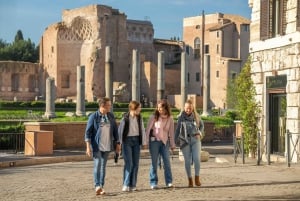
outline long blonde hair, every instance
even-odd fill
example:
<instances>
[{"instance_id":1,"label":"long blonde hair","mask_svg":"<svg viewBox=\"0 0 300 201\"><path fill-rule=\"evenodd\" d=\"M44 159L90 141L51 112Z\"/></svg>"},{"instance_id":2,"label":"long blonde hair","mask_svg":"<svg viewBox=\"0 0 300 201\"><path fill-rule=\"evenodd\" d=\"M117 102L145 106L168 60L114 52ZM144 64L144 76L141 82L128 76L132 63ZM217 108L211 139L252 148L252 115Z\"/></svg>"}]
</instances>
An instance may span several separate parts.
<instances>
[{"instance_id":1,"label":"long blonde hair","mask_svg":"<svg viewBox=\"0 0 300 201\"><path fill-rule=\"evenodd\" d=\"M197 111L195 105L194 105L192 100L191 99L187 99L185 102L186 104L190 104L191 105L193 109L192 112L195 119L196 123L199 128L200 124L200 116Z\"/></svg>"}]
</instances>

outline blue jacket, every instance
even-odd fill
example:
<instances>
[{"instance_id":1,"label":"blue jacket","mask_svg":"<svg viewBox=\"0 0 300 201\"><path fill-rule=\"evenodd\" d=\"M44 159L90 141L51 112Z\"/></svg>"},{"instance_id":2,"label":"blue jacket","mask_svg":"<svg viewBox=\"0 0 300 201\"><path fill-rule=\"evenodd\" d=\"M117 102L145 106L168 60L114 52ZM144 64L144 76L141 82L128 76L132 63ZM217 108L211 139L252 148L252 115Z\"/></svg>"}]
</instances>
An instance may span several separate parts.
<instances>
[{"instance_id":1,"label":"blue jacket","mask_svg":"<svg viewBox=\"0 0 300 201\"><path fill-rule=\"evenodd\" d=\"M100 122L102 115L99 111L99 110L90 115L88 120L85 132L85 141L88 142L88 140L91 144L92 151L95 152L99 151L99 145L101 137L101 135ZM118 129L117 124L113 113L108 112L107 115L108 118L110 123L111 143L111 150L112 152L115 148L114 146L118 141L119 143Z\"/></svg>"}]
</instances>

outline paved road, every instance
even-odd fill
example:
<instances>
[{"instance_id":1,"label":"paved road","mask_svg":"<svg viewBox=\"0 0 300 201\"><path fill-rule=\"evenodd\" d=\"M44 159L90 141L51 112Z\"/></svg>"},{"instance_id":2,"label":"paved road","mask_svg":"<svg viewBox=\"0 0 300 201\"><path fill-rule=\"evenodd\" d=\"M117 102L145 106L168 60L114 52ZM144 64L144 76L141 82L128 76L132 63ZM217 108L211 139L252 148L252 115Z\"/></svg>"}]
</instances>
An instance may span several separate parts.
<instances>
[{"instance_id":1,"label":"paved road","mask_svg":"<svg viewBox=\"0 0 300 201\"><path fill-rule=\"evenodd\" d=\"M202 186L199 188L187 188L187 181L183 164L177 157L172 160L172 167L175 189L167 189L164 187L163 170L159 171L159 190L150 190L148 173L150 160L146 157L141 159L138 180L138 191L125 193L121 192L122 184L122 180L123 160L120 160L120 166L114 166L112 158L108 161L106 182L105 187L107 194L103 196L96 196L94 191L92 173L93 161L69 162L6 168L0 169L0 200L10 201L23 200L97 200L116 200L120 201L139 200L147 201L158 200L174 200L178 201L184 200L188 201L201 200L300 200L300 165L293 165L289 168L284 164L278 164L255 166L256 162L248 159L243 166L239 160L237 164L233 164L232 155L216 155L210 158L208 162L202 162L201 167L201 178ZM217 161L223 161L223 163L215 162Z\"/></svg>"}]
</instances>

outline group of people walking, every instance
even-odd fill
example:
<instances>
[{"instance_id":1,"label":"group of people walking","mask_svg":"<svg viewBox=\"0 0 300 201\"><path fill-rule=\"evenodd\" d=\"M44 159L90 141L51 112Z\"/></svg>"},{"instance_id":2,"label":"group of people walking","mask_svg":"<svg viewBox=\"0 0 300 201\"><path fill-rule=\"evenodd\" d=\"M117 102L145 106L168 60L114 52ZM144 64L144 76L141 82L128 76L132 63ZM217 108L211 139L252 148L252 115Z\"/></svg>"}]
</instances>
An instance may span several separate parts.
<instances>
[{"instance_id":1,"label":"group of people walking","mask_svg":"<svg viewBox=\"0 0 300 201\"><path fill-rule=\"evenodd\" d=\"M174 187L170 159L170 150L173 152L176 146L180 148L184 156L185 166L188 182L188 187L201 186L200 177L200 166L201 136L205 127L191 100L185 102L184 110L179 114L176 128L174 128L174 122L169 103L165 100L158 101L157 105L153 114L148 120L146 130L144 124L141 114L141 103L132 100L129 104L129 108L128 112L124 114L120 122L119 126L117 126L116 120L111 110L112 101L108 98L100 98L98 102L99 104L99 110L90 115L87 124L85 132L86 152L88 156L93 157L94 163L94 182L96 195L101 195L106 194L104 190L106 166L108 155L112 150L119 154L122 149L122 155L124 160L123 179L123 184L122 191L136 191L141 148L150 150L151 162L149 173L149 181L151 189L157 189L158 185L158 176L157 172L159 159L161 158L163 162L165 181L166 187L170 188ZM194 164L195 174L194 180L192 176L191 165Z\"/></svg>"}]
</instances>

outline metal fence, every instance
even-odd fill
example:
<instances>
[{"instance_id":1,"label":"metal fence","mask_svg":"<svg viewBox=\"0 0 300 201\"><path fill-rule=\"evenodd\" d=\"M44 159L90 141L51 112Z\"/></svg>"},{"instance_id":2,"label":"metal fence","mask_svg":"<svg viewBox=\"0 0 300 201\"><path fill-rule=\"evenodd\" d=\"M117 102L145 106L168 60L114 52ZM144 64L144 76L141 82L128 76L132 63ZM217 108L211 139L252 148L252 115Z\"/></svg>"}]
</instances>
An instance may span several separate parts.
<instances>
[{"instance_id":1,"label":"metal fence","mask_svg":"<svg viewBox=\"0 0 300 201\"><path fill-rule=\"evenodd\" d=\"M240 153L242 157L242 163L245 164L245 160L244 145L244 141L243 134L242 132L241 136L236 136L234 133L233 137L234 153L234 161L236 164L238 156Z\"/></svg>"},{"instance_id":2,"label":"metal fence","mask_svg":"<svg viewBox=\"0 0 300 201\"><path fill-rule=\"evenodd\" d=\"M266 135L263 135L259 132L258 131L257 138L258 142L257 151L257 165L260 165L262 160L262 155L263 157L264 153L267 158L267 163L269 166L271 162L270 157L270 153L271 149L270 145L270 140L271 132L268 131ZM262 143L262 139L264 139L265 137L264 143Z\"/></svg>"},{"instance_id":3,"label":"metal fence","mask_svg":"<svg viewBox=\"0 0 300 201\"><path fill-rule=\"evenodd\" d=\"M13 153L24 152L25 138L25 133L0 133L0 152L5 153Z\"/></svg>"},{"instance_id":4,"label":"metal fence","mask_svg":"<svg viewBox=\"0 0 300 201\"><path fill-rule=\"evenodd\" d=\"M299 162L300 158L300 133L291 133L288 129L286 134L287 140L287 164L289 168L291 165L292 160L296 157L296 161Z\"/></svg>"}]
</instances>

